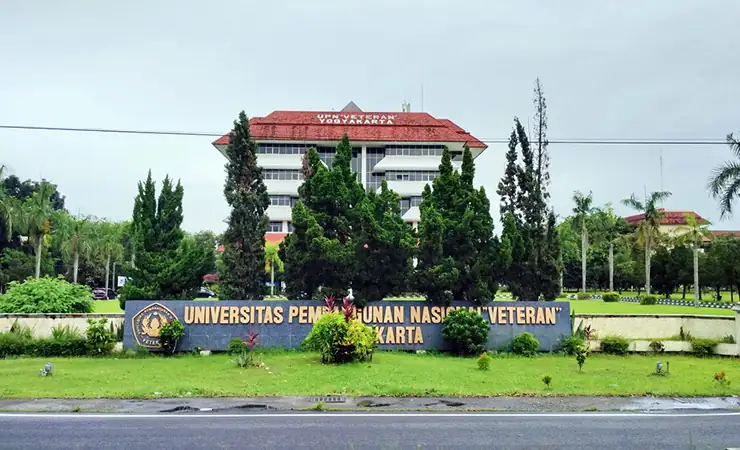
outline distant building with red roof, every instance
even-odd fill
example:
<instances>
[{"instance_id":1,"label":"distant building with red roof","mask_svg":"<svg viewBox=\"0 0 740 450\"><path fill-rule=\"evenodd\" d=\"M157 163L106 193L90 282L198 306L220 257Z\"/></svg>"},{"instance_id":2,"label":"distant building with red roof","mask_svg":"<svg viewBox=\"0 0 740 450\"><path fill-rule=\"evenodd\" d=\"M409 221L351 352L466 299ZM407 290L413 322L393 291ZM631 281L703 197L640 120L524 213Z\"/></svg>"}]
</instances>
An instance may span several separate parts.
<instances>
[{"instance_id":1,"label":"distant building with red roof","mask_svg":"<svg viewBox=\"0 0 740 450\"><path fill-rule=\"evenodd\" d=\"M693 216L698 225L706 225L710 223L707 219L692 211L667 211L662 208L658 210L664 214L660 221L660 231L663 233L668 233L675 236L680 235L689 231L687 220L687 216ZM715 237L726 236L735 236L740 237L740 231L724 230L710 230L711 236L706 239L707 242ZM645 214L637 214L623 218L629 223L634 226L638 226L644 220Z\"/></svg>"},{"instance_id":2,"label":"distant building with red roof","mask_svg":"<svg viewBox=\"0 0 740 450\"><path fill-rule=\"evenodd\" d=\"M488 146L451 120L436 118L426 112L410 112L410 106L405 104L402 112L364 112L351 101L340 111L275 111L264 117L250 118L250 131L258 146L258 163L262 168L271 203L267 211L270 220L266 237L271 242L282 241L287 233L292 231L291 210L298 197L298 187L303 183L302 156L308 148L315 147L326 167L331 168L339 141L347 134L353 147L352 169L357 173L357 178L366 190L378 190L385 179L387 185L401 197L400 206L403 218L416 227L420 218L419 207L424 186L431 183L439 174L438 168L444 147L451 151L455 167L459 168L464 147L469 147L474 157L479 156ZM224 155L229 142L229 135L225 135L212 143Z\"/></svg>"}]
</instances>

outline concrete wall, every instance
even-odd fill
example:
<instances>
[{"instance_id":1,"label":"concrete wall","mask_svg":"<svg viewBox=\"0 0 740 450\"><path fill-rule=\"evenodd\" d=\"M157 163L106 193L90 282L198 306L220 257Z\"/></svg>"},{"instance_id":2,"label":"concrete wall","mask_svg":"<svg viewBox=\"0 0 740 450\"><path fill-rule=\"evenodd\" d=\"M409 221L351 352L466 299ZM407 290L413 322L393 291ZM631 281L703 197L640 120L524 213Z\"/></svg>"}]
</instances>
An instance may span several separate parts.
<instances>
[{"instance_id":1,"label":"concrete wall","mask_svg":"<svg viewBox=\"0 0 740 450\"><path fill-rule=\"evenodd\" d=\"M574 331L581 325L585 328L590 325L596 339L612 335L619 336L629 339L665 339L679 335L682 326L685 333L690 333L692 337L703 338L722 338L728 335L736 335L736 317L728 316L672 315L620 315L600 314L598 315L577 315L574 324Z\"/></svg>"},{"instance_id":2,"label":"concrete wall","mask_svg":"<svg viewBox=\"0 0 740 450\"><path fill-rule=\"evenodd\" d=\"M115 327L123 326L124 314L120 313L117 314L0 314L0 332L6 332L10 330L14 323L31 328L35 337L47 337L51 336L51 331L53 327L69 325L77 328L80 332L84 334L88 326L87 320L90 319L108 318L108 323L113 323Z\"/></svg>"}]
</instances>

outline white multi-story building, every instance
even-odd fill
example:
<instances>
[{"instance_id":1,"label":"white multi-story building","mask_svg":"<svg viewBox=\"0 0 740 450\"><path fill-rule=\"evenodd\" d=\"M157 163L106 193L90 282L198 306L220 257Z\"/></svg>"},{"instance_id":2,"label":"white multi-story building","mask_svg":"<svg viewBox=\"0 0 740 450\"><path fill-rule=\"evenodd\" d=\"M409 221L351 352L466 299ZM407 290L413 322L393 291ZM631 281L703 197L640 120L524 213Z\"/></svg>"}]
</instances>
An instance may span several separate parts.
<instances>
[{"instance_id":1,"label":"white multi-story building","mask_svg":"<svg viewBox=\"0 0 740 450\"><path fill-rule=\"evenodd\" d=\"M364 112L351 102L339 112L275 111L265 117L254 117L249 120L251 133L259 148L258 162L263 172L271 203L267 211L270 221L266 238L271 242L280 241L292 230L291 209L298 196L298 188L302 183L302 156L307 148L314 147L327 167L332 168L336 147L345 133L349 136L353 151L352 168L357 174L358 180L366 190L379 189L383 180L387 180L389 188L401 196L401 214L406 221L416 226L420 218L419 207L424 186L437 177L442 151L446 147L452 152L454 165L459 167L462 158L463 146L467 144L476 158L488 147L450 120L436 118L424 112L409 112L406 104L403 112ZM221 153L225 153L230 136L226 135L212 143Z\"/></svg>"}]
</instances>

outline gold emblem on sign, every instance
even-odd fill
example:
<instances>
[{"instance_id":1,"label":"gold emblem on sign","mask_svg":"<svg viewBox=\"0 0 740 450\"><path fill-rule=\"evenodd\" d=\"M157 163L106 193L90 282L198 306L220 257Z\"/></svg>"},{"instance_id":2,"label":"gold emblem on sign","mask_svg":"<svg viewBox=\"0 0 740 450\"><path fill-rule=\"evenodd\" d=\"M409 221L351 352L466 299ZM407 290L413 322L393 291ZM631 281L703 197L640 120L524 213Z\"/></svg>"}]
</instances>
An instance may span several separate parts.
<instances>
[{"instance_id":1,"label":"gold emblem on sign","mask_svg":"<svg viewBox=\"0 0 740 450\"><path fill-rule=\"evenodd\" d=\"M159 340L161 328L166 324L176 319L175 314L170 310L161 304L157 303L153 303L145 307L135 314L132 319L132 330L136 341L140 346L148 348L159 348L160 344Z\"/></svg>"}]
</instances>

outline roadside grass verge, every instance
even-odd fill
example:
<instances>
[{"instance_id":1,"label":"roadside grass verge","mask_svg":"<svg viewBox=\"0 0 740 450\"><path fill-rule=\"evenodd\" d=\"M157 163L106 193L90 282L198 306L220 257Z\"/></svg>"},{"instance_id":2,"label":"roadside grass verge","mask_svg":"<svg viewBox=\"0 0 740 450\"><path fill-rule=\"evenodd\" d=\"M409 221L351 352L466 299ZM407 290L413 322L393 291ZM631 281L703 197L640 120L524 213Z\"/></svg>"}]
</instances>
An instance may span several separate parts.
<instances>
[{"instance_id":1,"label":"roadside grass verge","mask_svg":"<svg viewBox=\"0 0 740 450\"><path fill-rule=\"evenodd\" d=\"M122 313L123 311L120 307L118 300L93 300L93 313Z\"/></svg>"},{"instance_id":2,"label":"roadside grass verge","mask_svg":"<svg viewBox=\"0 0 740 450\"><path fill-rule=\"evenodd\" d=\"M373 362L342 365L322 365L317 354L285 351L266 351L260 357L265 364L263 368L239 369L226 355L159 357L147 357L139 359L93 358L10 359L0 361L0 398L130 398L305 395L391 396L601 395L610 396L647 395L666 396L707 396L740 394L740 361L727 358L698 358L691 356L651 356L631 355L622 357L603 355L590 355L581 373L574 358L549 354L530 359L503 355L494 359L490 371L478 370L475 358L464 358L435 354L413 354L398 352L376 352ZM670 361L670 376L652 376L657 360ZM722 389L712 376L723 370L732 384ZM40 377L37 372L49 360L55 368L52 376ZM547 389L542 380L544 375L552 375L552 385Z\"/></svg>"}]
</instances>

